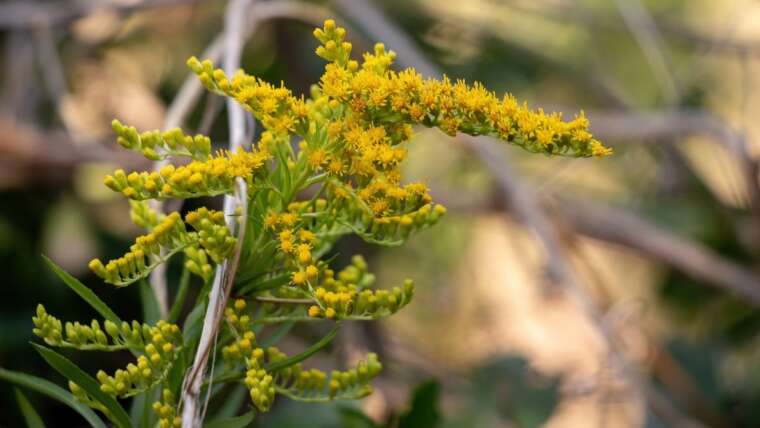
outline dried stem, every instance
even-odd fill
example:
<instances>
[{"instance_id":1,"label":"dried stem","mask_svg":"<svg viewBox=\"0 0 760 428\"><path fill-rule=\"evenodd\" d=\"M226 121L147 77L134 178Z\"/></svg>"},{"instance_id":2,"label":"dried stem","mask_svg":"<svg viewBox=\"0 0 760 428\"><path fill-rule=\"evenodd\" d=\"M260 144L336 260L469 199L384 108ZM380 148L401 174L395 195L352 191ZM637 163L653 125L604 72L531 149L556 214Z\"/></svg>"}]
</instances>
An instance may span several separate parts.
<instances>
[{"instance_id":1,"label":"dried stem","mask_svg":"<svg viewBox=\"0 0 760 428\"><path fill-rule=\"evenodd\" d=\"M214 352L213 346L223 320L224 311L233 283L245 237L248 201L246 183L242 178L238 178L236 192L239 206L242 212L239 221L235 221L235 198L228 196L224 197L224 214L231 229L237 222L237 243L232 257L217 267L204 320L203 327L196 354L192 365L184 380L182 403L182 428L201 427L204 415L199 406L198 401L209 355ZM239 67L244 37L243 29L252 0L231 0L227 8L225 19L224 69L231 76ZM231 98L227 103L230 141L229 149L233 151L244 146L246 134L244 110Z\"/></svg>"},{"instance_id":2,"label":"dried stem","mask_svg":"<svg viewBox=\"0 0 760 428\"><path fill-rule=\"evenodd\" d=\"M237 242L232 256L216 268L206 313L204 317L203 328L194 360L184 379L181 403L182 407L182 428L202 427L202 418L199 406L199 399L209 355L213 352L213 347L223 319L224 310L233 284L244 240L247 220L247 186L242 178L238 178L236 182L236 195L241 211L239 216L227 216L228 225L232 227L237 223Z\"/></svg>"}]
</instances>

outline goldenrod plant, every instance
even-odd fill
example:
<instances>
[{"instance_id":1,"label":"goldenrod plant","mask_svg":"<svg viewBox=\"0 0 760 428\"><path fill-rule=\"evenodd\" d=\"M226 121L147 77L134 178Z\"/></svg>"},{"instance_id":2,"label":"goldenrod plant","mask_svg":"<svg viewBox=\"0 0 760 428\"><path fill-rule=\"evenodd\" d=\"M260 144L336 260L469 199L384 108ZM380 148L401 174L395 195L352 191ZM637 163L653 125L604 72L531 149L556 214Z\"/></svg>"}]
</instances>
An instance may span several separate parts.
<instances>
[{"instance_id":1,"label":"goldenrod plant","mask_svg":"<svg viewBox=\"0 0 760 428\"><path fill-rule=\"evenodd\" d=\"M308 97L294 95L290 90L239 71L230 77L207 60L190 59L187 64L209 91L238 101L264 128L252 149L213 151L211 139L202 135L190 136L179 130L141 132L114 119L112 124L118 144L155 161L174 161L153 172L127 172L120 169L105 177L104 184L130 200L132 221L145 230L123 256L109 261L93 260L88 267L106 283L120 288L145 281L154 269L174 256L184 255L183 271L170 312L159 322L123 321L90 290L50 262L56 273L105 318L84 324L60 321L40 304L33 319L34 333L45 345L35 345L46 361L69 379L69 393L46 381L20 374L4 374L6 378L37 389L70 404L94 426L104 426L103 417L117 427L180 427L184 379L195 354L216 268L234 259L239 264L212 356L216 364L204 380L203 395L212 401L231 384L246 388L250 399L249 412L235 420L248 422L283 399L317 402L363 398L372 392L371 381L381 372L382 364L372 352L353 367L328 373L309 367L307 359L329 344L343 322L374 320L392 315L411 302L415 288L411 279L390 288L375 288L375 278L360 254L348 266L336 271L328 258L337 240L351 233L372 244L399 245L416 232L434 225L447 210L433 201L424 182L404 183L401 169L415 125L437 128L447 134L487 135L536 153L577 157L607 156L612 152L591 136L583 113L567 123L557 115L532 110L509 95L500 98L480 84L423 77L413 69L393 71L394 53L379 43L359 61L352 58L344 30L328 19L314 34L320 44L315 53L327 61L324 73ZM245 208L227 218L223 212L203 207L185 214L156 212L147 201L233 195L240 178L246 183ZM51 348L71 348L82 351L131 351L133 361L111 374L101 370L93 377ZM294 325L303 322L333 324L328 334L301 353L289 356L273 345ZM185 302L193 274L203 286L193 307ZM130 398L148 410L127 413L119 400ZM243 231L235 234L229 224Z\"/></svg>"}]
</instances>

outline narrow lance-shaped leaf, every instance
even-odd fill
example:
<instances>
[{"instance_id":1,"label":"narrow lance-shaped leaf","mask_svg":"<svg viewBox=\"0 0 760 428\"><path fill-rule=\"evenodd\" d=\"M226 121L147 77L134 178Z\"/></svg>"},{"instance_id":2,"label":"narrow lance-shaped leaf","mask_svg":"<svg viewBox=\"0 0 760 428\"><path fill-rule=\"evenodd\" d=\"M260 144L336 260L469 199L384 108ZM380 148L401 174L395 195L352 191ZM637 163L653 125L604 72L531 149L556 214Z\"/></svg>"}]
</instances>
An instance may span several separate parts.
<instances>
[{"instance_id":1,"label":"narrow lance-shaped leaf","mask_svg":"<svg viewBox=\"0 0 760 428\"><path fill-rule=\"evenodd\" d=\"M92 427L99 428L106 428L106 426L98 416L89 408L76 400L70 392L51 382L45 379L30 375L0 368L0 379L10 382L41 393L62 403L79 413Z\"/></svg>"},{"instance_id":2,"label":"narrow lance-shaped leaf","mask_svg":"<svg viewBox=\"0 0 760 428\"><path fill-rule=\"evenodd\" d=\"M15 393L17 402L24 418L28 428L45 428L45 425L41 418L34 408L25 396L19 389L15 389Z\"/></svg>"},{"instance_id":3,"label":"narrow lance-shaped leaf","mask_svg":"<svg viewBox=\"0 0 760 428\"><path fill-rule=\"evenodd\" d=\"M100 314L106 319L120 325L122 321L91 289L87 287L75 278L69 274L47 257L43 255L44 260L59 278L68 286L81 297Z\"/></svg>"},{"instance_id":4,"label":"narrow lance-shaped leaf","mask_svg":"<svg viewBox=\"0 0 760 428\"><path fill-rule=\"evenodd\" d=\"M127 413L117 401L109 395L101 391L99 383L93 378L66 358L50 349L36 344L32 344L38 352L56 371L80 387L88 394L104 406L108 410L113 421L121 428L131 428L132 426Z\"/></svg>"}]
</instances>

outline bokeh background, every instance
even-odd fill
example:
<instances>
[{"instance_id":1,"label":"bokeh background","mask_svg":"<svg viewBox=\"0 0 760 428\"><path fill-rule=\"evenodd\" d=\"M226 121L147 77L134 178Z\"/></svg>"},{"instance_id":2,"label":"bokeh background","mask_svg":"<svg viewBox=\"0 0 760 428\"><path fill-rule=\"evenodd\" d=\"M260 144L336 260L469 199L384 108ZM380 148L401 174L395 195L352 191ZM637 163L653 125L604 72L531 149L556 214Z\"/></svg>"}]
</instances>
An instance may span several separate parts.
<instances>
[{"instance_id":1,"label":"bokeh background","mask_svg":"<svg viewBox=\"0 0 760 428\"><path fill-rule=\"evenodd\" d=\"M348 28L355 52L367 51L378 39L397 52L399 66L415 65L422 74L481 81L498 93L509 91L532 106L572 115L584 109L598 138L615 149L615 156L602 159L554 159L420 129L409 147L408 179L426 179L435 198L450 209L444 221L399 248L377 248L349 238L340 244L339 265L354 253L365 253L382 286L412 276L418 285L416 301L386 323L350 325L322 358L340 360L370 350L380 353L386 367L373 396L356 404L298 405L280 399L270 415L257 419L256 427L400 427L751 427L760 425L760 186L758 179L760 90L760 3L747 0L348 0L321 1L251 0L242 65L248 72L306 94L323 69L310 30L329 16ZM144 169L150 165L116 146L109 125L113 117L144 130L179 125L192 132L206 132L222 146L228 137L223 101L207 94L179 107L175 100L188 89L185 61L190 55L218 55L226 1L141 0L1 1L0 7L0 366L62 381L31 348L31 317L39 301L63 319L86 321L95 314L43 266L44 253L83 281L126 318L142 316L137 289L116 290L99 282L85 267L92 257L117 257L139 232L129 221L127 203L102 185L102 176L117 167ZM75 413L30 391L26 394L50 426L75 427L84 423ZM11 385L0 383L0 427L23 426ZM90 371L124 365L126 355L78 354L77 361ZM296 348L319 333L306 325L289 339Z\"/></svg>"}]
</instances>

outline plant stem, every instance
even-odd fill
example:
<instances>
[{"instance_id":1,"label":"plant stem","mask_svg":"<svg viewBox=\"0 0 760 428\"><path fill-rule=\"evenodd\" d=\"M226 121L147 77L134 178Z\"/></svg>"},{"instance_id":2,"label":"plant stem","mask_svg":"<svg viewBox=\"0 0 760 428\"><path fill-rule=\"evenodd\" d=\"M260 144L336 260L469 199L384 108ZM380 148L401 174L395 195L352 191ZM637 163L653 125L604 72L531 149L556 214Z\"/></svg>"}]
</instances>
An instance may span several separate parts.
<instances>
[{"instance_id":1,"label":"plant stem","mask_svg":"<svg viewBox=\"0 0 760 428\"><path fill-rule=\"evenodd\" d=\"M177 295L168 316L168 322L172 323L176 323L183 308L186 299L190 281L190 273L188 269L183 266Z\"/></svg>"},{"instance_id":2,"label":"plant stem","mask_svg":"<svg viewBox=\"0 0 760 428\"><path fill-rule=\"evenodd\" d=\"M292 304L311 305L315 303L315 301L311 299L280 298L274 297L257 296L253 298L260 302L269 303L288 304Z\"/></svg>"}]
</instances>

